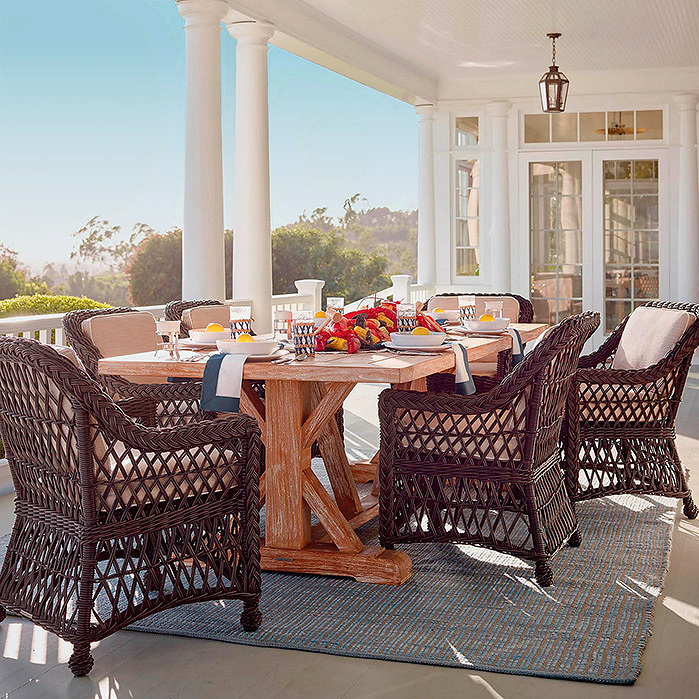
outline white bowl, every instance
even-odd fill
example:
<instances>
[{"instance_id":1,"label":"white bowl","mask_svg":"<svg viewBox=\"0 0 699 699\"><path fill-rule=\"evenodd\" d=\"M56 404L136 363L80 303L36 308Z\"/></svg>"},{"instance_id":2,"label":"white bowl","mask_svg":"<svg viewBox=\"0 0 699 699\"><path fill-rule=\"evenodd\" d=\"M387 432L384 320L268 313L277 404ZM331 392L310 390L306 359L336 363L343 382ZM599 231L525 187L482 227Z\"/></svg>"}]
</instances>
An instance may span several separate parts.
<instances>
[{"instance_id":1,"label":"white bowl","mask_svg":"<svg viewBox=\"0 0 699 699\"><path fill-rule=\"evenodd\" d=\"M197 329L195 330L190 330L189 333L190 339L194 342L200 344L208 344L213 346L218 340L231 340L231 331L228 329L222 332L208 332L202 329Z\"/></svg>"},{"instance_id":2,"label":"white bowl","mask_svg":"<svg viewBox=\"0 0 699 699\"><path fill-rule=\"evenodd\" d=\"M426 313L435 320L458 321L460 316L460 315L458 310L447 310L440 312L430 311Z\"/></svg>"},{"instance_id":3,"label":"white bowl","mask_svg":"<svg viewBox=\"0 0 699 699\"><path fill-rule=\"evenodd\" d=\"M271 354L279 348L279 342L270 340L258 340L256 339L252 342L239 342L236 340L227 339L217 341L216 345L219 351L228 354L263 355L267 355Z\"/></svg>"},{"instance_id":4,"label":"white bowl","mask_svg":"<svg viewBox=\"0 0 699 699\"><path fill-rule=\"evenodd\" d=\"M491 331L495 332L505 330L509 325L511 321L507 318L498 318L492 321L465 321L465 326L467 330L480 332L485 331Z\"/></svg>"},{"instance_id":5,"label":"white bowl","mask_svg":"<svg viewBox=\"0 0 699 699\"><path fill-rule=\"evenodd\" d=\"M413 348L436 347L442 344L446 338L445 332L432 332L428 335L414 335L410 333L397 333L395 332L390 334L391 342L398 347Z\"/></svg>"}]
</instances>

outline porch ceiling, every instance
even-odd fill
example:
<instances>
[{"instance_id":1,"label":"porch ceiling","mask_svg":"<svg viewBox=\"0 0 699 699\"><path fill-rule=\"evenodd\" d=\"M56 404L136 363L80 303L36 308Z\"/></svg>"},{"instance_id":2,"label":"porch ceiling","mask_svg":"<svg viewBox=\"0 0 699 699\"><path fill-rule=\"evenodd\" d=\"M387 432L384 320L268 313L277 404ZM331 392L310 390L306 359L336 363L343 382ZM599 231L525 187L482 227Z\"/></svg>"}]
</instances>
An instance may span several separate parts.
<instances>
[{"instance_id":1,"label":"porch ceiling","mask_svg":"<svg viewBox=\"0 0 699 699\"><path fill-rule=\"evenodd\" d=\"M699 66L699 2L693 0L448 0L353 0L227 0L232 8L254 18L270 20L282 34L272 42L404 100L416 102L446 97L444 86L465 81L501 80L507 75L541 74L550 61L550 45L545 33L555 30L564 33L559 45L559 62L566 73L687 68Z\"/></svg>"}]
</instances>

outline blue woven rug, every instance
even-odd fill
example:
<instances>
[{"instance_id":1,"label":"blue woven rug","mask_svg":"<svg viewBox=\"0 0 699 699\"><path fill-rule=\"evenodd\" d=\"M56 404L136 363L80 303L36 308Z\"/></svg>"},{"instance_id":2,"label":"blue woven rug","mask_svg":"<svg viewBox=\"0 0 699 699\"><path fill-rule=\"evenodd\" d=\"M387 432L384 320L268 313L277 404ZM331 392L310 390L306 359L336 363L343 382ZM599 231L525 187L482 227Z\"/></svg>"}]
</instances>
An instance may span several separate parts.
<instances>
[{"instance_id":1,"label":"blue woven rug","mask_svg":"<svg viewBox=\"0 0 699 699\"><path fill-rule=\"evenodd\" d=\"M274 573L263 573L262 626L255 634L245 634L239 626L240 602L220 601L183 606L157 614L128 628L138 631L212 639L226 642L518 674L616 684L632 684L641 672L641 655L651 631L653 606L661 591L669 560L677 501L659 497L614 496L578 505L583 544L579 549L564 548L553 561L554 585L543 590L536 584L532 566L516 558L473 547L448 545L405 546L413 562L413 577L401 587L361 584L348 579ZM376 521L359 530L364 542L377 538ZM0 541L0 555L4 555L7 537Z\"/></svg>"}]
</instances>

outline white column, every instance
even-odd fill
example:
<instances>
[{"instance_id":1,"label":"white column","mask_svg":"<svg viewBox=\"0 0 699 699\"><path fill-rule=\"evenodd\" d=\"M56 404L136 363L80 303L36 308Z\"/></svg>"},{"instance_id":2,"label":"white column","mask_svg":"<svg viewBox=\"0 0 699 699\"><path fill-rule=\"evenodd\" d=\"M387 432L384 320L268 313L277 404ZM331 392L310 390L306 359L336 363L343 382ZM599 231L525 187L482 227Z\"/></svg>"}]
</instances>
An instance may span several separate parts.
<instances>
[{"instance_id":1,"label":"white column","mask_svg":"<svg viewBox=\"0 0 699 699\"><path fill-rule=\"evenodd\" d=\"M697 155L697 103L699 99L698 94L683 94L674 98L679 107L680 125L680 154L678 188L679 192L678 205L677 256L677 296L679 301L697 303L699 299L699 181Z\"/></svg>"},{"instance_id":2,"label":"white column","mask_svg":"<svg viewBox=\"0 0 699 699\"><path fill-rule=\"evenodd\" d=\"M490 232L491 266L491 288L493 292L507 292L511 290L511 277L508 168L508 140L507 136L508 116L511 104L505 101L496 101L488 104L488 113L491 119L492 147L492 160L490 184L491 219Z\"/></svg>"},{"instance_id":3,"label":"white column","mask_svg":"<svg viewBox=\"0 0 699 699\"><path fill-rule=\"evenodd\" d=\"M233 297L249 298L253 300L255 330L259 333L271 332L273 327L272 304L272 267L270 201L268 87L268 42L275 30L268 24L252 22L238 22L227 25L229 31L236 40L235 159L233 271Z\"/></svg>"},{"instance_id":4,"label":"white column","mask_svg":"<svg viewBox=\"0 0 699 699\"><path fill-rule=\"evenodd\" d=\"M391 275L392 287L392 295L393 301L397 302L401 301L410 302L411 298L410 289L412 278L410 275Z\"/></svg>"},{"instance_id":5,"label":"white column","mask_svg":"<svg viewBox=\"0 0 699 699\"><path fill-rule=\"evenodd\" d=\"M185 177L182 261L182 299L225 299L225 276L222 165L220 50L221 21L230 7L222 0L178 0L178 10L185 20L186 83L185 130Z\"/></svg>"},{"instance_id":6,"label":"white column","mask_svg":"<svg viewBox=\"0 0 699 699\"><path fill-rule=\"evenodd\" d=\"M419 172L418 195L418 230L417 253L417 283L427 285L436 284L435 213L434 163L434 143L433 128L436 109L434 105L424 104L415 107L419 120Z\"/></svg>"}]
</instances>

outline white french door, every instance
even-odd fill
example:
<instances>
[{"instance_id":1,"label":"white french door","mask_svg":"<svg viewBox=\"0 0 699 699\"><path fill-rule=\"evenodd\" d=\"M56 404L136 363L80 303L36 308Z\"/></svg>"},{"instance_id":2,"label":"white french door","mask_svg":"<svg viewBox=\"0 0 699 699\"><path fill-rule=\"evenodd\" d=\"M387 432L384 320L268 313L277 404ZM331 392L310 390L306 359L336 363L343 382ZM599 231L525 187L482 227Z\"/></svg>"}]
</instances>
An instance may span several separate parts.
<instances>
[{"instance_id":1,"label":"white french door","mask_svg":"<svg viewBox=\"0 0 699 699\"><path fill-rule=\"evenodd\" d=\"M666 165L663 151L633 148L621 150L528 152L520 155L520 235L516 255L515 288L528 292L534 306L535 319L540 322L554 323L583 310L598 310L603 323L590 344L596 347L626 314L651 299L667 297L667 273L668 246Z\"/></svg>"}]
</instances>

